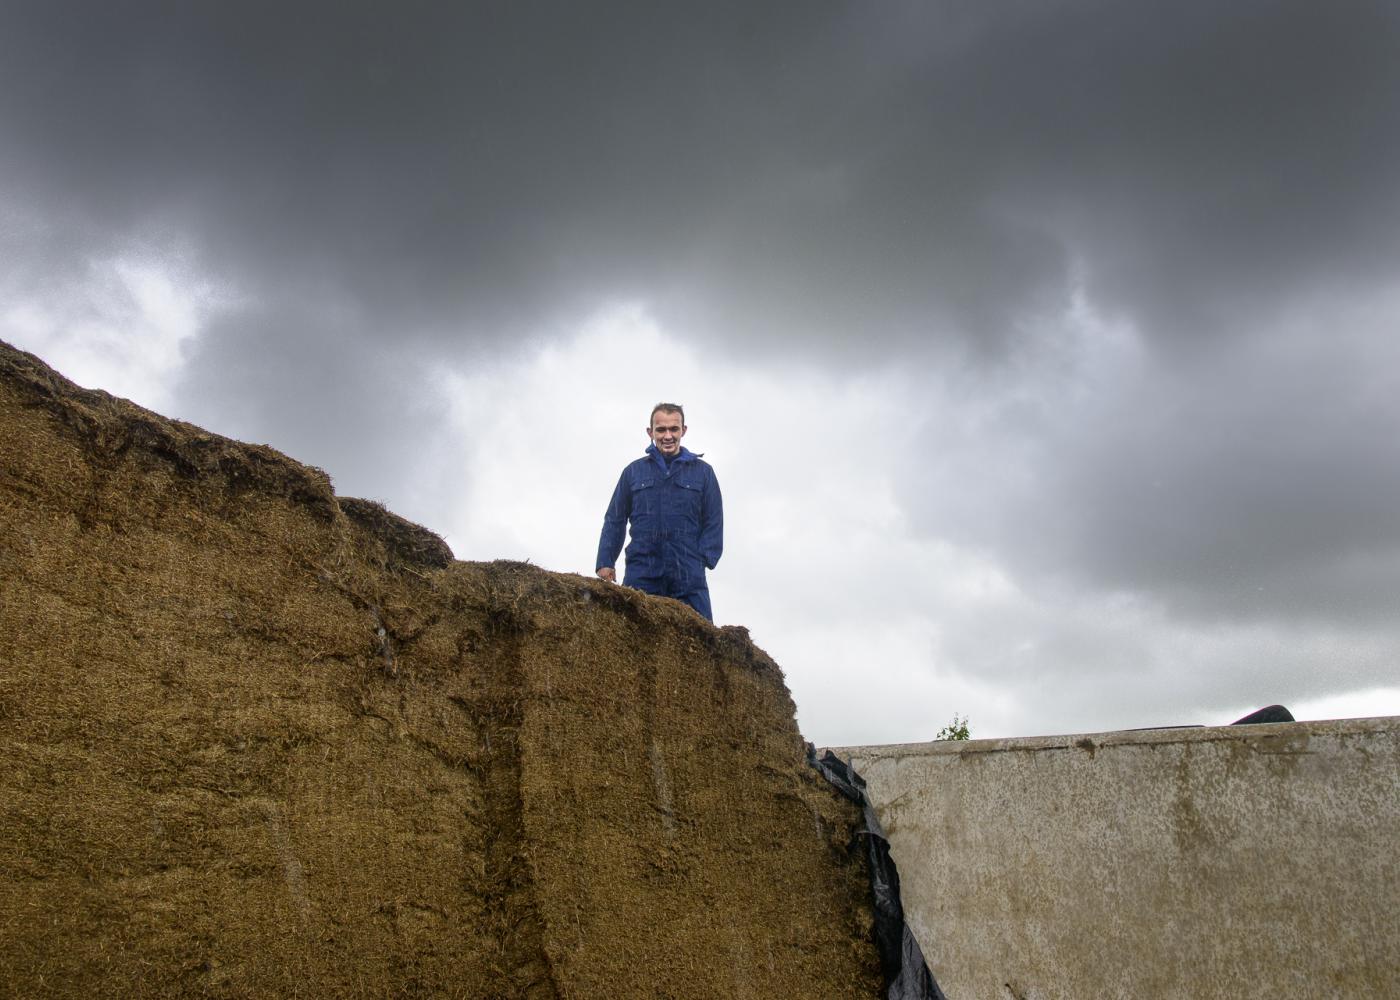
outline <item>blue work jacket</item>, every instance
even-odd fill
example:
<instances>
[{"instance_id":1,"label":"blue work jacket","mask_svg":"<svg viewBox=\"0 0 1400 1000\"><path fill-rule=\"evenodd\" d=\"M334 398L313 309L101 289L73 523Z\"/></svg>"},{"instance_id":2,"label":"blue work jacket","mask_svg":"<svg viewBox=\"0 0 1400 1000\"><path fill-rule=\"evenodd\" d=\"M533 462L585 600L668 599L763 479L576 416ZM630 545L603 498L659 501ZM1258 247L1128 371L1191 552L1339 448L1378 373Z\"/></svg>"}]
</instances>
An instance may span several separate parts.
<instances>
[{"instance_id":1,"label":"blue work jacket","mask_svg":"<svg viewBox=\"0 0 1400 1000\"><path fill-rule=\"evenodd\" d=\"M600 539L596 568L614 567L630 521L630 540L626 548L625 584L651 593L674 597L706 589L705 569L713 569L721 557L723 546L723 515L720 489L712 466L683 447L668 467L654 445L648 445L647 455L624 468L605 515Z\"/></svg>"}]
</instances>

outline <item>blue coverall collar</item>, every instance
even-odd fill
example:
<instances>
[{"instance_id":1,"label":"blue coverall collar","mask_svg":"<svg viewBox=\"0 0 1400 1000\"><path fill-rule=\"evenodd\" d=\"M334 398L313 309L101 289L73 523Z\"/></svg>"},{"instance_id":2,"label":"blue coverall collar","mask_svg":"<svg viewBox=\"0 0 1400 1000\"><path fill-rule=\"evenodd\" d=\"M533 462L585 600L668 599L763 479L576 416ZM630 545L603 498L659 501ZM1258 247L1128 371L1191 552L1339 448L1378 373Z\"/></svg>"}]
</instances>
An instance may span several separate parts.
<instances>
[{"instance_id":1,"label":"blue coverall collar","mask_svg":"<svg viewBox=\"0 0 1400 1000\"><path fill-rule=\"evenodd\" d=\"M646 453L653 459L664 472L667 467L664 457L656 447L655 444L649 444L646 449ZM694 461L697 456L682 445L679 452L672 461L674 462L689 461Z\"/></svg>"}]
</instances>

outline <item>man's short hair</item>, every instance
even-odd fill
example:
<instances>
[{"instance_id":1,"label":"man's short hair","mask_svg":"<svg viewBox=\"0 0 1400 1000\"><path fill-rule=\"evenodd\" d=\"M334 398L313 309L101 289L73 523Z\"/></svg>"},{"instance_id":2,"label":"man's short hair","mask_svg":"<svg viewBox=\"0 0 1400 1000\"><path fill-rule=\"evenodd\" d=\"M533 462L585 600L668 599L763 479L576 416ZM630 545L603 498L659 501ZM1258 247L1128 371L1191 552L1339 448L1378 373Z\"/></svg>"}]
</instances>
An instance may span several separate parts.
<instances>
[{"instance_id":1,"label":"man's short hair","mask_svg":"<svg viewBox=\"0 0 1400 1000\"><path fill-rule=\"evenodd\" d=\"M674 412L680 415L682 427L685 427L685 417L683 407L679 404L664 402L656 404L653 408L649 420L649 426L654 426L655 420L655 416L657 412L665 412L669 413Z\"/></svg>"}]
</instances>

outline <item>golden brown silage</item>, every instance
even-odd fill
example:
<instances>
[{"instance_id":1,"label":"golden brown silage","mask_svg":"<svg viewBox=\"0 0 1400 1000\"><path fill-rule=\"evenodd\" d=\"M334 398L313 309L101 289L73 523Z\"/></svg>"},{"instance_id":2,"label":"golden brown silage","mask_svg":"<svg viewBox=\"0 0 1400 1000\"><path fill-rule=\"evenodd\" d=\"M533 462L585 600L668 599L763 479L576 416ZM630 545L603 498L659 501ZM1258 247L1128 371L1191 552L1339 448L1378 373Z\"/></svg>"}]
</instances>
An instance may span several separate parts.
<instances>
[{"instance_id":1,"label":"golden brown silage","mask_svg":"<svg viewBox=\"0 0 1400 1000\"><path fill-rule=\"evenodd\" d=\"M548 998L874 997L880 993L862 862L847 849L858 817L805 766L791 701L777 666L737 628L716 629L678 603L516 563L454 563L441 539L372 503L335 497L327 477L270 449L233 442L68 383L34 358L0 343L0 896L0 996L438 996Z\"/></svg>"}]
</instances>

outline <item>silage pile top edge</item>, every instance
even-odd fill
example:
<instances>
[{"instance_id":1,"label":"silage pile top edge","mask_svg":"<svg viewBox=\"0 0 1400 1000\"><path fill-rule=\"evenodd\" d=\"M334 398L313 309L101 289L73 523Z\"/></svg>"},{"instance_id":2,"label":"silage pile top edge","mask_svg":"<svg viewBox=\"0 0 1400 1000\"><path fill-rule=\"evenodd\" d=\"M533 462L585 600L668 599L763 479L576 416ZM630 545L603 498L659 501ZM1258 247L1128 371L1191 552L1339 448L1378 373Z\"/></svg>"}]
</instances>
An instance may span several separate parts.
<instances>
[{"instance_id":1,"label":"silage pile top edge","mask_svg":"<svg viewBox=\"0 0 1400 1000\"><path fill-rule=\"evenodd\" d=\"M201 479L220 478L236 489L253 489L293 499L326 519L333 519L339 510L327 473L297 462L267 446L246 444L161 415L103 391L81 388L46 365L41 359L0 340L0 375L34 405L51 413L98 466L107 465L136 449L166 464L182 476Z\"/></svg>"},{"instance_id":2,"label":"silage pile top edge","mask_svg":"<svg viewBox=\"0 0 1400 1000\"><path fill-rule=\"evenodd\" d=\"M333 520L342 513L359 527L382 541L393 556L406 563L440 569L452 563L452 552L440 536L393 513L373 501L336 497L329 476L322 470L298 462L268 446L249 444L218 435L186 422L168 418L107 392L80 387L46 365L41 359L0 340L0 377L13 386L28 405L48 411L99 468L136 450L164 464L181 476L205 481L222 480L232 490L257 492L282 497L303 506L320 518Z\"/></svg>"},{"instance_id":3,"label":"silage pile top edge","mask_svg":"<svg viewBox=\"0 0 1400 1000\"><path fill-rule=\"evenodd\" d=\"M322 469L302 464L269 446L244 443L162 415L104 391L79 387L35 356L0 339L0 379L18 393L25 405L46 410L98 467L108 467L136 452L164 465L178 475L205 482L222 481L230 492L251 492L286 498L329 522L343 517L350 525L380 542L394 563L435 571L463 565L439 535L390 511L378 502L335 495L330 478ZM500 573L516 566L588 589L591 599L633 616L663 618L687 631L703 636L707 646L719 647L756 670L782 672L764 652L753 645L745 627L732 625L716 628L673 602L600 581L503 560L489 562Z\"/></svg>"}]
</instances>

